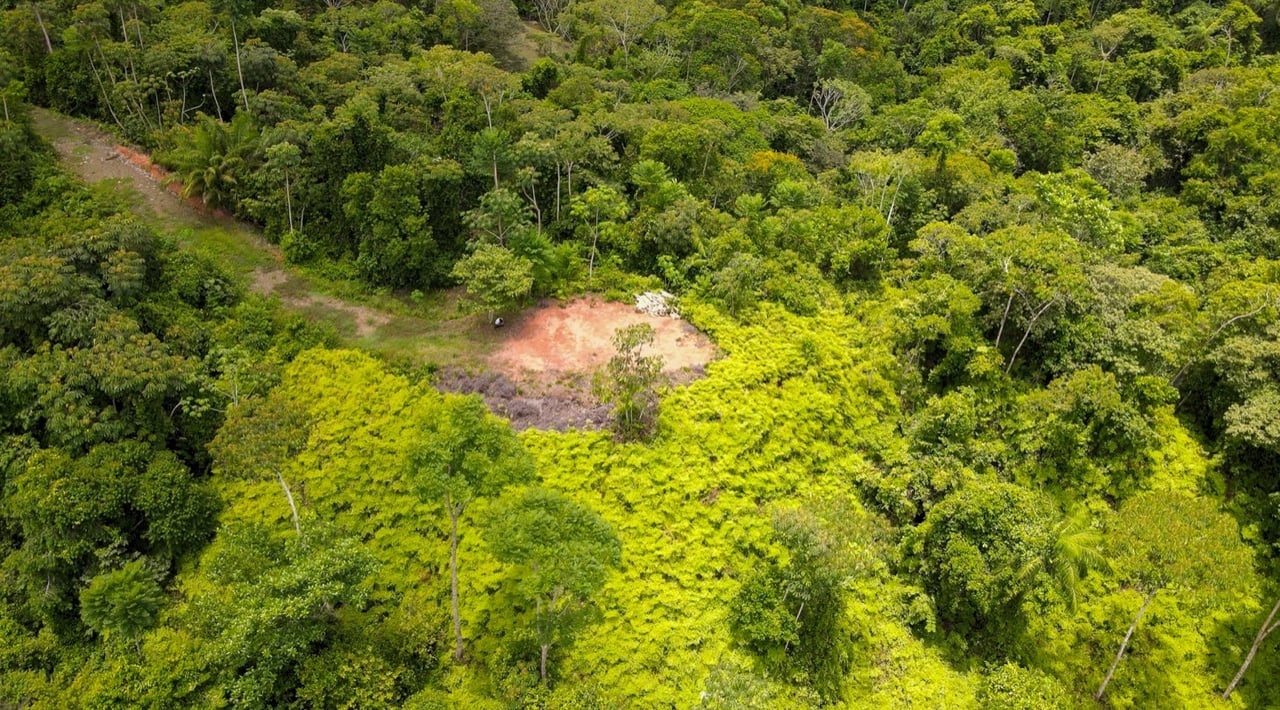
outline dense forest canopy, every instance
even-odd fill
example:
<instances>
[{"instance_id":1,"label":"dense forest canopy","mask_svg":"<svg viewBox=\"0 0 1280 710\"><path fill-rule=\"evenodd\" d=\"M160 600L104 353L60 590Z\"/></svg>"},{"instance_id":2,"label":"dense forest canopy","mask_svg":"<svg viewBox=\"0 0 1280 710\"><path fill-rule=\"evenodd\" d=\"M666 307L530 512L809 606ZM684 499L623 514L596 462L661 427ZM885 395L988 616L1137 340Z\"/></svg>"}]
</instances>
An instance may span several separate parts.
<instances>
[{"instance_id":1,"label":"dense forest canopy","mask_svg":"<svg viewBox=\"0 0 1280 710\"><path fill-rule=\"evenodd\" d=\"M266 2L250 0L0 0L0 707L984 707L1271 707L1280 692L1280 290L1280 4L1259 1L995 1L494 0ZM514 432L475 398L438 392L430 377L442 363L392 363L341 345L334 334L247 290L223 265L190 251L108 189L75 182L33 128L32 105L98 121L172 169L184 194L256 224L292 264L396 295L462 286L478 312L507 312L540 297L667 288L724 354L692 385L653 390L657 365L639 355L645 333L623 333L606 378L618 431Z\"/></svg>"}]
</instances>

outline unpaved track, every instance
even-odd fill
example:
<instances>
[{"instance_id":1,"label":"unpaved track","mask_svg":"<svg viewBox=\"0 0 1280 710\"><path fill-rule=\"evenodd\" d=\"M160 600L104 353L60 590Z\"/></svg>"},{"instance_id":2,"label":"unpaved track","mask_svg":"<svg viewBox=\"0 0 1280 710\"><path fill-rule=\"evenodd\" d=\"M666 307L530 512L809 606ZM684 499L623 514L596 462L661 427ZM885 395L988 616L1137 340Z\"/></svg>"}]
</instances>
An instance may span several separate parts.
<instances>
[{"instance_id":1,"label":"unpaved track","mask_svg":"<svg viewBox=\"0 0 1280 710\"><path fill-rule=\"evenodd\" d=\"M88 183L112 182L123 192L136 194L135 210L165 231L190 232L193 242L213 229L228 234L253 257L227 265L239 270L253 292L279 298L284 305L313 321L329 323L349 335L353 345L445 366L442 389L481 394L495 411L512 419L517 428L599 428L607 423L608 410L590 397L590 374L614 355L611 339L615 329L644 321L654 326L657 338L646 354L662 355L672 383L686 382L701 375L705 364L715 356L714 344L685 321L642 315L627 305L584 298L563 304L548 300L525 312L508 314L509 328L495 329L477 319L458 316L455 293L440 296L445 304L432 320L401 315L344 300L322 292L309 279L286 265L278 249L264 240L258 230L227 215L206 210L198 201L184 200L145 155L119 145L113 136L92 124L36 108L34 115L37 130L54 145L66 166Z\"/></svg>"},{"instance_id":2,"label":"unpaved track","mask_svg":"<svg viewBox=\"0 0 1280 710\"><path fill-rule=\"evenodd\" d=\"M92 124L40 109L34 109L36 130L52 143L66 165L88 184L112 180L141 197L141 204L149 213L140 216L156 218L165 225L196 229L219 227L232 233L271 257L272 266L258 267L245 274L250 290L263 295L279 297L284 304L296 310L303 310L320 320L339 321L346 319L354 322L354 334L360 338L376 337L378 329L393 322L397 316L367 306L355 304L317 292L306 279L283 266L283 258L278 249L264 240L255 229L227 215L202 209L198 201L182 199L177 193L179 185L162 182L163 171L151 165L145 155L119 145L114 137Z\"/></svg>"}]
</instances>

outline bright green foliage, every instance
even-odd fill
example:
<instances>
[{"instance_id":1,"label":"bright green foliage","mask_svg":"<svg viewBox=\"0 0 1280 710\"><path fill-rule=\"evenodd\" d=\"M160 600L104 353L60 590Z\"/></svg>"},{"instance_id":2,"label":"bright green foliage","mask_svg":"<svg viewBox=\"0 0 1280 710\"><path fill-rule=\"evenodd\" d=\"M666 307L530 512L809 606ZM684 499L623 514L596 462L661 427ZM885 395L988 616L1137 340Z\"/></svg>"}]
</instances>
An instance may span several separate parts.
<instances>
[{"instance_id":1,"label":"bright green foliage","mask_svg":"<svg viewBox=\"0 0 1280 710\"><path fill-rule=\"evenodd\" d=\"M419 436L408 451L406 476L424 502L443 505L450 519L450 563L451 601L456 639L455 660L462 661L464 652L459 609L457 549L459 542L458 522L469 504L477 498L492 498L506 487L527 482L534 477L533 462L507 424L488 412L482 400L473 396L446 399L429 419L418 422Z\"/></svg>"},{"instance_id":2,"label":"bright green foliage","mask_svg":"<svg viewBox=\"0 0 1280 710\"><path fill-rule=\"evenodd\" d=\"M371 556L356 541L326 534L280 542L270 539L266 528L247 526L224 531L204 559L210 582L216 585L193 600L189 613L196 630L203 639L203 651L222 691L233 702L255 706L273 706L288 696L291 677L304 660L337 629L338 610L347 605L359 608L367 594L365 580L376 568Z\"/></svg>"},{"instance_id":3,"label":"bright green foliage","mask_svg":"<svg viewBox=\"0 0 1280 710\"><path fill-rule=\"evenodd\" d=\"M285 461L284 476L306 492L308 506L317 519L361 535L377 535L382 542L371 549L380 562L379 587L400 586L420 578L423 569L438 569L447 555L442 535L423 535L422 530L440 519L435 505L421 502L414 482L403 476L407 454L420 437L421 422L430 422L440 409L441 395L428 388L412 388L404 378L391 375L371 357L348 351L308 351L285 371L279 396L304 411L311 426L307 449ZM234 501L223 520L289 525L287 508L280 504L280 486L271 480L250 479L225 486Z\"/></svg>"},{"instance_id":4,"label":"bright green foliage","mask_svg":"<svg viewBox=\"0 0 1280 710\"><path fill-rule=\"evenodd\" d=\"M476 308L487 313L491 320L496 313L513 307L529 294L533 286L533 264L529 259L517 255L506 248L491 244L480 244L472 253L455 264L452 275L461 281L469 298Z\"/></svg>"},{"instance_id":5,"label":"bright green foliage","mask_svg":"<svg viewBox=\"0 0 1280 710\"><path fill-rule=\"evenodd\" d=\"M758 676L743 668L722 664L713 668L706 684L706 690L701 693L698 704L693 706L699 710L727 710L740 708L746 710L769 710L773 708L808 708L818 705L818 699L791 687L785 687L764 677Z\"/></svg>"},{"instance_id":6,"label":"bright green foliage","mask_svg":"<svg viewBox=\"0 0 1280 710\"><path fill-rule=\"evenodd\" d=\"M981 706L990 710L1067 710L1073 706L1067 701L1065 689L1048 675L1007 662L989 673L984 679L978 694L978 700Z\"/></svg>"},{"instance_id":7,"label":"bright green foliage","mask_svg":"<svg viewBox=\"0 0 1280 710\"><path fill-rule=\"evenodd\" d=\"M282 488L287 500L297 532L301 535L297 506L284 474L284 467L301 452L309 437L309 422L305 413L276 390L262 397L247 398L233 404L223 425L209 447L216 468L233 477L257 480L274 478Z\"/></svg>"},{"instance_id":8,"label":"bright green foliage","mask_svg":"<svg viewBox=\"0 0 1280 710\"><path fill-rule=\"evenodd\" d=\"M1251 562L1247 551L1239 542L1238 526L1229 516L1217 511L1211 503L1182 493L1156 491L1136 496L1121 506L1109 532L1114 548L1117 570L1139 590L1149 594L1167 588L1192 590L1197 593L1211 593L1229 590L1239 575L1246 574Z\"/></svg>"},{"instance_id":9,"label":"bright green foliage","mask_svg":"<svg viewBox=\"0 0 1280 710\"><path fill-rule=\"evenodd\" d=\"M1071 612L1075 610L1084 588L1085 579L1091 572L1110 572L1112 565L1103 548L1104 539L1100 531L1094 527L1081 511L1060 520L1050 531L1050 542L1040 558L1030 560L1020 573L1023 578L1042 573L1047 577L1048 583L1058 594Z\"/></svg>"},{"instance_id":10,"label":"bright green foliage","mask_svg":"<svg viewBox=\"0 0 1280 710\"><path fill-rule=\"evenodd\" d=\"M424 501L444 502L447 507L466 504L476 498L495 496L508 486L527 482L533 477L533 463L506 423L490 413L478 397L449 397L427 417L415 423L418 439L409 452L406 474Z\"/></svg>"},{"instance_id":11,"label":"bright green foliage","mask_svg":"<svg viewBox=\"0 0 1280 710\"><path fill-rule=\"evenodd\" d=\"M600 680L608 699L690 703L703 688L704 675L724 657L731 642L724 612L745 581L754 549L768 544L772 524L756 500L801 501L813 494L848 501L847 476L879 477L858 451L896 458L894 438L882 420L897 411L886 380L874 370L879 350L854 319L830 313L823 318L803 319L766 303L758 325L736 325L701 311L729 358L711 367L710 377L669 395L660 415L660 429L666 433L651 447L612 444L601 435L529 434L525 442L541 462L544 480L600 510L626 544L626 563L601 592L602 619L583 633L610 643L576 648L562 667L565 674L587 673ZM846 544L864 558L870 578L857 594L857 628L875 627L875 642L913 668L935 662L901 626L877 627L869 619L902 613L902 585L888 580L874 550L852 535ZM845 696L872 698L870 690L890 681L863 655L850 659L852 669L866 669ZM922 699L935 692L964 693L965 680L952 676L908 691Z\"/></svg>"},{"instance_id":12,"label":"bright green foliage","mask_svg":"<svg viewBox=\"0 0 1280 710\"><path fill-rule=\"evenodd\" d=\"M1166 595L1181 593L1200 605L1213 604L1215 597L1248 590L1252 571L1250 555L1240 542L1236 523L1228 516L1217 511L1211 503L1176 492L1155 491L1136 496L1121 506L1110 531L1118 573L1145 596L1095 697L1101 699L1122 659L1135 630L1158 593L1167 589Z\"/></svg>"},{"instance_id":13,"label":"bright green foliage","mask_svg":"<svg viewBox=\"0 0 1280 710\"><path fill-rule=\"evenodd\" d=\"M118 635L124 639L135 642L142 633L153 625L164 598L159 585L146 567L144 560L136 560L126 564L118 570L102 574L94 578L80 594L81 614L87 626L104 635Z\"/></svg>"},{"instance_id":14,"label":"bright green foliage","mask_svg":"<svg viewBox=\"0 0 1280 710\"><path fill-rule=\"evenodd\" d=\"M603 585L611 569L621 563L621 545L615 531L598 514L555 491L536 487L524 489L498 501L489 511L485 531L486 541L498 560L512 566L516 592L526 614L533 607L532 638L541 651L540 672L544 684L548 678L548 655L551 647L568 645L593 597Z\"/></svg>"},{"instance_id":15,"label":"bright green foliage","mask_svg":"<svg viewBox=\"0 0 1280 710\"><path fill-rule=\"evenodd\" d=\"M1123 396L1113 376L1095 365L1053 382L1046 389L1029 394L1021 403L1025 409L1019 418L1026 428L1015 439L1027 481L1068 490L1097 492L1119 497L1129 494L1151 474L1147 452L1157 444L1150 418L1132 399Z\"/></svg>"},{"instance_id":16,"label":"bright green foliage","mask_svg":"<svg viewBox=\"0 0 1280 710\"><path fill-rule=\"evenodd\" d=\"M62 3L20 0L0 13L0 704L41 707L461 707L800 706L838 699L845 708L1087 706L1126 631L1133 630L1103 701L1113 707L1212 707L1255 635L1263 601L1246 551L1270 574L1280 536L1277 478L1280 258L1280 33L1267 3L886 2L832 4L529 0L296 3L280 8L245 2ZM555 689L540 684L526 614L537 615L479 536L450 534L488 516L484 495L448 520L408 474L411 456L460 403L356 353L296 353L324 340L260 301L241 301L238 284L128 218L113 186L83 190L54 170L25 99L111 126L177 167L187 192L259 221L287 258L385 290L466 285L485 310L590 286L617 293L661 280L724 352L702 380L664 394L652 441L624 443L595 432L523 433L542 481L608 521L627 553L582 616L578 643L555 647ZM175 577L156 581L181 592L128 654L83 631L77 600L87 582L140 557ZM1263 647L1231 703L1264 708L1278 695L1275 648ZM451 609L467 632L469 663L447 664ZM291 533L281 489L306 513L305 536ZM325 554L328 547L380 562L378 575ZM274 429L270 409L278 402L308 424ZM1216 548L1228 571L1200 572L1199 548ZM778 510L815 518L794 529L774 524ZM221 496L223 532L201 557ZM237 474L224 464L238 456L263 463Z\"/></svg>"}]
</instances>

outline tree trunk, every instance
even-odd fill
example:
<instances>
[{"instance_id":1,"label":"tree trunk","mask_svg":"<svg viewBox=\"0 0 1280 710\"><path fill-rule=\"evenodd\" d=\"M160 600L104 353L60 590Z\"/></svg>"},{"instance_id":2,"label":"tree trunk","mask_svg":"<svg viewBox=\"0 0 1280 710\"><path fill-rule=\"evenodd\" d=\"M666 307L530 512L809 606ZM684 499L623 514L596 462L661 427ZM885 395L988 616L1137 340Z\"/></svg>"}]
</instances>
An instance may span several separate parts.
<instances>
[{"instance_id":1,"label":"tree trunk","mask_svg":"<svg viewBox=\"0 0 1280 710\"><path fill-rule=\"evenodd\" d=\"M568 161L566 164L566 197L570 202L572 199L572 169L576 161Z\"/></svg>"},{"instance_id":2,"label":"tree trunk","mask_svg":"<svg viewBox=\"0 0 1280 710\"><path fill-rule=\"evenodd\" d=\"M1012 290L1008 298L999 326L994 348L998 351L1011 307L1015 294Z\"/></svg>"},{"instance_id":3,"label":"tree trunk","mask_svg":"<svg viewBox=\"0 0 1280 710\"><path fill-rule=\"evenodd\" d=\"M1277 602L1260 628L1256 637L1242 665L1235 676L1225 690L1221 697L1225 700L1228 699L1244 675L1256 654L1261 644L1271 632L1280 626L1280 622L1275 622L1275 618L1280 610L1280 598Z\"/></svg>"},{"instance_id":4,"label":"tree trunk","mask_svg":"<svg viewBox=\"0 0 1280 710\"><path fill-rule=\"evenodd\" d=\"M1022 338L1010 358L1005 371L1007 375L1011 370L1017 357L1039 319L1046 311L1050 307L1056 302L1056 299L1051 299L1045 303L1036 311L1026 329Z\"/></svg>"},{"instance_id":5,"label":"tree trunk","mask_svg":"<svg viewBox=\"0 0 1280 710\"><path fill-rule=\"evenodd\" d=\"M217 113L217 117L220 121L222 117L222 112L216 92L216 88L212 72L211 68L207 68L211 91Z\"/></svg>"},{"instance_id":6,"label":"tree trunk","mask_svg":"<svg viewBox=\"0 0 1280 710\"><path fill-rule=\"evenodd\" d=\"M231 19L231 27L233 35L233 40L238 78L244 104L246 112L249 111L249 105L247 99L247 93L245 87L241 63L240 51L234 17Z\"/></svg>"},{"instance_id":7,"label":"tree trunk","mask_svg":"<svg viewBox=\"0 0 1280 710\"><path fill-rule=\"evenodd\" d=\"M290 236L294 233L294 224L291 200L291 194L289 177L286 171L285 178L286 200Z\"/></svg>"},{"instance_id":8,"label":"tree trunk","mask_svg":"<svg viewBox=\"0 0 1280 710\"><path fill-rule=\"evenodd\" d=\"M597 251L597 246L599 233L598 224L596 228L593 232L593 240L589 257L589 281L593 278L594 266L594 262Z\"/></svg>"},{"instance_id":9,"label":"tree trunk","mask_svg":"<svg viewBox=\"0 0 1280 710\"><path fill-rule=\"evenodd\" d=\"M546 643L540 645L540 675L542 683L545 684L547 680L547 663L550 644L544 644Z\"/></svg>"},{"instance_id":10,"label":"tree trunk","mask_svg":"<svg viewBox=\"0 0 1280 710\"><path fill-rule=\"evenodd\" d=\"M141 34L141 23L137 13L137 7L135 3L131 8L133 17L135 24L135 33L138 39L139 44L139 48L145 50L143 37Z\"/></svg>"},{"instance_id":11,"label":"tree trunk","mask_svg":"<svg viewBox=\"0 0 1280 710\"><path fill-rule=\"evenodd\" d=\"M452 616L456 642L454 657L455 662L462 662L464 650L460 619L457 552L458 546L458 520L462 512L463 505L454 506L450 501L448 504L451 520L450 545L451 606Z\"/></svg>"},{"instance_id":12,"label":"tree trunk","mask_svg":"<svg viewBox=\"0 0 1280 710\"><path fill-rule=\"evenodd\" d=\"M103 96L105 103L112 118L122 131L125 130L113 107L110 98L101 79L100 75L93 61L91 56L88 56L91 70Z\"/></svg>"},{"instance_id":13,"label":"tree trunk","mask_svg":"<svg viewBox=\"0 0 1280 710\"><path fill-rule=\"evenodd\" d=\"M31 6L42 33L46 48L48 54L53 54L54 50L51 41L50 36L44 22L38 6L33 2Z\"/></svg>"},{"instance_id":14,"label":"tree trunk","mask_svg":"<svg viewBox=\"0 0 1280 710\"><path fill-rule=\"evenodd\" d=\"M1159 590L1155 590L1148 594L1124 638L1117 654L1101 685L1095 695L1095 700L1101 701L1107 686L1111 680L1118 665L1130 642L1132 636L1149 605Z\"/></svg>"},{"instance_id":15,"label":"tree trunk","mask_svg":"<svg viewBox=\"0 0 1280 710\"><path fill-rule=\"evenodd\" d=\"M291 510L292 520L296 533L301 536L300 526L298 513L295 501L290 489L287 484L280 471L276 470L276 476L278 481L282 487L288 501Z\"/></svg>"}]
</instances>

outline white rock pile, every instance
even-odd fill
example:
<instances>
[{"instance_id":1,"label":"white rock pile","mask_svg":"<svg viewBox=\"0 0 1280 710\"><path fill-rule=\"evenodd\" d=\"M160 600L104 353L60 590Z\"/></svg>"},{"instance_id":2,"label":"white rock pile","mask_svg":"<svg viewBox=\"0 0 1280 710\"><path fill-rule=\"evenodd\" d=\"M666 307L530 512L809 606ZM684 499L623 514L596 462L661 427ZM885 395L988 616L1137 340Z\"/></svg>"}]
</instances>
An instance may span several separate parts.
<instances>
[{"instance_id":1,"label":"white rock pile","mask_svg":"<svg viewBox=\"0 0 1280 710\"><path fill-rule=\"evenodd\" d=\"M664 317L680 318L679 314L672 304L675 295L665 291L650 292L641 293L635 296L636 311L655 316Z\"/></svg>"}]
</instances>

